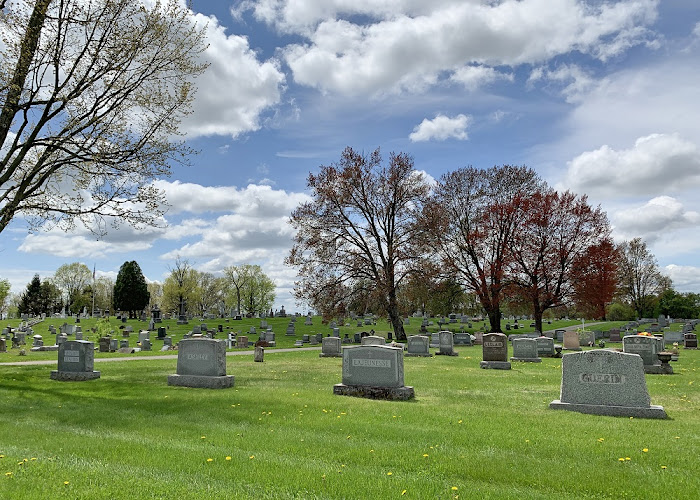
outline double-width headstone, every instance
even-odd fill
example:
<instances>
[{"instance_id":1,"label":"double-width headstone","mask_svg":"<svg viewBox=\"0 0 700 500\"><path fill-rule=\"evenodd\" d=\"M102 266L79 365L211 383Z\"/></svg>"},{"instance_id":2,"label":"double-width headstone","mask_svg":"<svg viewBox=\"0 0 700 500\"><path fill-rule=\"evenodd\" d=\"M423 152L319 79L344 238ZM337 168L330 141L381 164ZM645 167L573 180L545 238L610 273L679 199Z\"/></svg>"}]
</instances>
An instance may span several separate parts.
<instances>
[{"instance_id":1,"label":"double-width headstone","mask_svg":"<svg viewBox=\"0 0 700 500\"><path fill-rule=\"evenodd\" d=\"M573 331L565 331L563 335L563 348L566 350L579 351L581 350L580 343L580 338L577 332Z\"/></svg>"},{"instance_id":2,"label":"double-width headstone","mask_svg":"<svg viewBox=\"0 0 700 500\"><path fill-rule=\"evenodd\" d=\"M595 346L595 333L592 331L583 330L578 332L579 340L579 346ZM602 336L602 331L601 334Z\"/></svg>"},{"instance_id":3,"label":"double-width headstone","mask_svg":"<svg viewBox=\"0 0 700 500\"><path fill-rule=\"evenodd\" d=\"M224 341L199 337L180 341L178 348L177 373L168 377L168 385L202 388L213 388L217 389L231 387L234 383L234 375L226 375L226 347Z\"/></svg>"},{"instance_id":4,"label":"double-width headstone","mask_svg":"<svg viewBox=\"0 0 700 500\"><path fill-rule=\"evenodd\" d=\"M662 370L661 363L657 355L659 351L659 341L654 337L643 335L628 335L623 338L623 352L633 354L639 355L642 359L645 373L654 373L652 374L666 373L667 369Z\"/></svg>"},{"instance_id":5,"label":"double-width headstone","mask_svg":"<svg viewBox=\"0 0 700 500\"><path fill-rule=\"evenodd\" d=\"M382 346L386 344L386 342L384 338L383 337L371 335L372 336L366 336L361 338L361 345L365 346L368 345L377 345Z\"/></svg>"},{"instance_id":6,"label":"double-width headstone","mask_svg":"<svg viewBox=\"0 0 700 500\"><path fill-rule=\"evenodd\" d=\"M650 418L667 418L663 407L651 405L644 374L643 363L640 356L608 350L593 350L584 352L565 354L562 359L562 380L559 400L552 401L549 406L553 409L560 409L589 414L615 416Z\"/></svg>"},{"instance_id":7,"label":"double-width headstone","mask_svg":"<svg viewBox=\"0 0 700 500\"><path fill-rule=\"evenodd\" d=\"M472 345L472 341L471 336L469 333L455 333L454 336L454 345L461 345L470 346Z\"/></svg>"},{"instance_id":8,"label":"double-width headstone","mask_svg":"<svg viewBox=\"0 0 700 500\"><path fill-rule=\"evenodd\" d=\"M50 378L54 380L65 381L82 381L100 378L100 371L93 371L94 365L94 343L82 340L73 340L64 342L59 346L58 353L58 369L55 371L51 371Z\"/></svg>"},{"instance_id":9,"label":"double-width headstone","mask_svg":"<svg viewBox=\"0 0 700 500\"><path fill-rule=\"evenodd\" d=\"M322 351L319 355L319 357L342 357L341 346L341 339L337 337L326 337L322 339Z\"/></svg>"},{"instance_id":10,"label":"double-width headstone","mask_svg":"<svg viewBox=\"0 0 700 500\"><path fill-rule=\"evenodd\" d=\"M374 399L406 400L411 399L415 396L413 387L404 385L403 348L381 345L365 345L361 346L343 347L342 352L342 383L334 385L333 394L364 397Z\"/></svg>"},{"instance_id":11,"label":"double-width headstone","mask_svg":"<svg viewBox=\"0 0 700 500\"><path fill-rule=\"evenodd\" d=\"M432 356L429 350L429 339L427 336L419 335L412 335L407 338L407 352L404 356L413 357L428 357Z\"/></svg>"},{"instance_id":12,"label":"double-width headstone","mask_svg":"<svg viewBox=\"0 0 700 500\"><path fill-rule=\"evenodd\" d=\"M545 336L541 336L536 339L537 345L537 353L538 357L553 357L556 355L555 352L554 343L553 339Z\"/></svg>"},{"instance_id":13,"label":"double-width headstone","mask_svg":"<svg viewBox=\"0 0 700 500\"><path fill-rule=\"evenodd\" d=\"M482 347L483 353L483 360L480 364L480 368L491 369L502 369L507 370L511 369L511 364L508 360L508 346L507 335L500 333L488 333L483 335L483 343Z\"/></svg>"},{"instance_id":14,"label":"double-width headstone","mask_svg":"<svg viewBox=\"0 0 700 500\"><path fill-rule=\"evenodd\" d=\"M679 331L672 331L668 330L664 332L663 340L664 338L664 344L682 343L684 339L683 338L683 333Z\"/></svg>"},{"instance_id":15,"label":"double-width headstone","mask_svg":"<svg viewBox=\"0 0 700 500\"><path fill-rule=\"evenodd\" d=\"M538 344L537 339L527 338L519 338L513 340L512 344L513 348L513 355L510 359L511 361L528 362L532 362L537 363L541 362L541 358L538 355Z\"/></svg>"},{"instance_id":16,"label":"double-width headstone","mask_svg":"<svg viewBox=\"0 0 700 500\"><path fill-rule=\"evenodd\" d=\"M454 337L452 332L448 331L441 331L438 333L439 337L439 348L435 355L458 356L458 352L454 351Z\"/></svg>"}]
</instances>

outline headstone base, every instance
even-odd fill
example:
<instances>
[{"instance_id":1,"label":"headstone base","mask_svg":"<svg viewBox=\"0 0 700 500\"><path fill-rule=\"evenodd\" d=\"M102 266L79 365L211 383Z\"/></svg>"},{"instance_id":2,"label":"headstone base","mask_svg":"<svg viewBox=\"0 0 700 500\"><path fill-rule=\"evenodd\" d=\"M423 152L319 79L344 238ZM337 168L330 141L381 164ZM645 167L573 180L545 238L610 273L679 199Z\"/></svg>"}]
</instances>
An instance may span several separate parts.
<instances>
[{"instance_id":1,"label":"headstone base","mask_svg":"<svg viewBox=\"0 0 700 500\"><path fill-rule=\"evenodd\" d=\"M644 374L673 374L673 368L667 363L663 363L659 365L644 365Z\"/></svg>"},{"instance_id":2,"label":"headstone base","mask_svg":"<svg viewBox=\"0 0 700 500\"><path fill-rule=\"evenodd\" d=\"M333 388L333 393L337 395L342 395L372 399L397 400L408 400L415 398L414 388L411 386L393 387L356 386L341 384L336 384Z\"/></svg>"},{"instance_id":3,"label":"headstone base","mask_svg":"<svg viewBox=\"0 0 700 500\"><path fill-rule=\"evenodd\" d=\"M438 355L453 356L457 356L459 355L457 351L445 352L441 352L439 351L434 354Z\"/></svg>"},{"instance_id":4,"label":"headstone base","mask_svg":"<svg viewBox=\"0 0 700 500\"><path fill-rule=\"evenodd\" d=\"M54 346L48 346L33 347L29 350L31 351L58 351L59 346L57 345L52 345Z\"/></svg>"},{"instance_id":5,"label":"headstone base","mask_svg":"<svg viewBox=\"0 0 700 500\"><path fill-rule=\"evenodd\" d=\"M100 378L100 371L84 372L69 372L53 370L50 374L50 378L53 380L64 381L83 381L96 379Z\"/></svg>"},{"instance_id":6,"label":"headstone base","mask_svg":"<svg viewBox=\"0 0 700 500\"><path fill-rule=\"evenodd\" d=\"M541 358L528 358L510 357L510 360L513 361L522 362L539 363L542 361Z\"/></svg>"},{"instance_id":7,"label":"headstone base","mask_svg":"<svg viewBox=\"0 0 700 500\"><path fill-rule=\"evenodd\" d=\"M553 400L549 406L552 409L558 409L572 411L587 414L610 416L633 417L641 418L666 419L667 415L662 406L654 405L647 407L631 407L583 404L563 403L559 400Z\"/></svg>"},{"instance_id":8,"label":"headstone base","mask_svg":"<svg viewBox=\"0 0 700 500\"><path fill-rule=\"evenodd\" d=\"M432 354L428 353L425 354L421 353L405 353L404 356L407 357L432 357Z\"/></svg>"},{"instance_id":9,"label":"headstone base","mask_svg":"<svg viewBox=\"0 0 700 500\"><path fill-rule=\"evenodd\" d=\"M511 363L507 361L480 361L480 368L486 369L490 369L511 370Z\"/></svg>"},{"instance_id":10,"label":"headstone base","mask_svg":"<svg viewBox=\"0 0 700 500\"><path fill-rule=\"evenodd\" d=\"M190 375L181 375L173 374L168 376L168 386L179 386L197 388L203 388L220 389L232 387L234 384L234 375L212 376Z\"/></svg>"},{"instance_id":11,"label":"headstone base","mask_svg":"<svg viewBox=\"0 0 700 500\"><path fill-rule=\"evenodd\" d=\"M324 353L320 353L319 356L320 357L322 358L327 357L342 358L342 354L340 353L330 353L328 354Z\"/></svg>"},{"instance_id":12,"label":"headstone base","mask_svg":"<svg viewBox=\"0 0 700 500\"><path fill-rule=\"evenodd\" d=\"M582 351L582 348L580 347L564 347L563 350L570 351Z\"/></svg>"}]
</instances>

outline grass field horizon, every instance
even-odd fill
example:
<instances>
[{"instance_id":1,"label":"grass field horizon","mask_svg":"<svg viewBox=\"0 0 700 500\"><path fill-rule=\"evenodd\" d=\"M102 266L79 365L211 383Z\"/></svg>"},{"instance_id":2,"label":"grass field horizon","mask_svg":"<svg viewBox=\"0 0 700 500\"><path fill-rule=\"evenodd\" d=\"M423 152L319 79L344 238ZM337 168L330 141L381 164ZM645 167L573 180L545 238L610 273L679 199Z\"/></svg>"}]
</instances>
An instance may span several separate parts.
<instances>
[{"instance_id":1,"label":"grass field horizon","mask_svg":"<svg viewBox=\"0 0 700 500\"><path fill-rule=\"evenodd\" d=\"M54 366L0 366L3 429L0 444L0 499L224 498L695 498L700 488L696 470L699 446L698 351L681 349L674 375L645 375L652 404L663 405L670 419L652 420L594 416L548 409L548 403L559 397L562 359L544 358L540 364L513 364L512 371L480 370L481 347L456 347L459 357L405 358L405 384L415 387L416 399L408 402L381 401L332 395L332 386L341 381L341 359L319 358L317 350L266 354L264 363L254 363L251 355L227 357L227 373L236 377L233 389L211 390L167 386L167 375L175 373L176 360L166 359L96 363L101 379L85 382L57 382L48 377ZM15 354L2 362L23 360Z\"/></svg>"}]
</instances>

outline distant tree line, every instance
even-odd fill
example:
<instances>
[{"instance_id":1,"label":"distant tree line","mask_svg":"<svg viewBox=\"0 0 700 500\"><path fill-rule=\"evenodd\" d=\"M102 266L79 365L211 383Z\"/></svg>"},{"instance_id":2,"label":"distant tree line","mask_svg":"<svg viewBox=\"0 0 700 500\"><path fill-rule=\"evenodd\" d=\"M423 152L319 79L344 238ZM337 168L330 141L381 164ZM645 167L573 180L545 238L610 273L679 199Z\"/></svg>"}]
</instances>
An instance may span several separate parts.
<instances>
[{"instance_id":1,"label":"distant tree line","mask_svg":"<svg viewBox=\"0 0 700 500\"><path fill-rule=\"evenodd\" d=\"M503 313L531 315L541 332L544 315L573 315L596 319L630 319L663 313L675 316L697 317L699 305L694 294L679 294L673 290L671 280L660 272L654 257L640 238L614 245L606 212L589 204L586 196L553 189L529 167L504 165L485 169L466 167L445 174L433 184L415 168L411 156L392 153L385 165L378 149L367 156L347 147L338 163L322 167L307 178L312 200L299 205L291 214L290 222L296 231L295 242L285 262L298 268L295 296L328 318L353 312L387 315L399 339L404 338L402 317L418 311L434 314L457 312L486 315L493 331L499 331Z\"/></svg>"}]
</instances>

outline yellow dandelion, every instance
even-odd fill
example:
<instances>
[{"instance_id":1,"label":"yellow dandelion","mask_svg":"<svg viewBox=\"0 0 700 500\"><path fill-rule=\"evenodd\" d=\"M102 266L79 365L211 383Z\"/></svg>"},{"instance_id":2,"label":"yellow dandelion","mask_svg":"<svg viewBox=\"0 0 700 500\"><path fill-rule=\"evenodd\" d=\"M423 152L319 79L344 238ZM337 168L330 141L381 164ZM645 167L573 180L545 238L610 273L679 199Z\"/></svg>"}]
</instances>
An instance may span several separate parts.
<instances>
[{"instance_id":1,"label":"yellow dandelion","mask_svg":"<svg viewBox=\"0 0 700 500\"><path fill-rule=\"evenodd\" d=\"M457 491L458 489L458 487L454 486L452 486L451 489L453 491Z\"/></svg>"},{"instance_id":2,"label":"yellow dandelion","mask_svg":"<svg viewBox=\"0 0 700 500\"><path fill-rule=\"evenodd\" d=\"M5 455L0 455L0 459L5 458Z\"/></svg>"},{"instance_id":3,"label":"yellow dandelion","mask_svg":"<svg viewBox=\"0 0 700 500\"><path fill-rule=\"evenodd\" d=\"M204 439L202 440L206 439L206 436L201 436L201 439Z\"/></svg>"},{"instance_id":4,"label":"yellow dandelion","mask_svg":"<svg viewBox=\"0 0 700 500\"><path fill-rule=\"evenodd\" d=\"M675 439L680 439L680 436L675 436Z\"/></svg>"},{"instance_id":5,"label":"yellow dandelion","mask_svg":"<svg viewBox=\"0 0 700 500\"><path fill-rule=\"evenodd\" d=\"M387 472L387 476L389 476L393 475L393 472Z\"/></svg>"},{"instance_id":6,"label":"yellow dandelion","mask_svg":"<svg viewBox=\"0 0 700 500\"><path fill-rule=\"evenodd\" d=\"M645 453L649 451L648 448L644 448L642 451Z\"/></svg>"},{"instance_id":7,"label":"yellow dandelion","mask_svg":"<svg viewBox=\"0 0 700 500\"><path fill-rule=\"evenodd\" d=\"M531 441L528 439L526 439L525 442L528 443Z\"/></svg>"},{"instance_id":8,"label":"yellow dandelion","mask_svg":"<svg viewBox=\"0 0 700 500\"><path fill-rule=\"evenodd\" d=\"M459 420L458 423L458 424L462 424L463 422L463 420Z\"/></svg>"},{"instance_id":9,"label":"yellow dandelion","mask_svg":"<svg viewBox=\"0 0 700 500\"><path fill-rule=\"evenodd\" d=\"M256 456L253 455L249 456L249 459L254 459L255 457Z\"/></svg>"},{"instance_id":10,"label":"yellow dandelion","mask_svg":"<svg viewBox=\"0 0 700 500\"><path fill-rule=\"evenodd\" d=\"M370 453L374 453L374 450L372 449L369 450Z\"/></svg>"},{"instance_id":11,"label":"yellow dandelion","mask_svg":"<svg viewBox=\"0 0 700 500\"><path fill-rule=\"evenodd\" d=\"M38 460L37 459L36 457L33 457L29 460L34 461Z\"/></svg>"},{"instance_id":12,"label":"yellow dandelion","mask_svg":"<svg viewBox=\"0 0 700 500\"><path fill-rule=\"evenodd\" d=\"M661 469L667 469L667 466L663 465L662 464Z\"/></svg>"},{"instance_id":13,"label":"yellow dandelion","mask_svg":"<svg viewBox=\"0 0 700 500\"><path fill-rule=\"evenodd\" d=\"M8 477L11 477L13 473L11 472L7 472L4 474Z\"/></svg>"},{"instance_id":14,"label":"yellow dandelion","mask_svg":"<svg viewBox=\"0 0 700 500\"><path fill-rule=\"evenodd\" d=\"M632 459L629 457L625 457L626 462L627 461L630 461Z\"/></svg>"},{"instance_id":15,"label":"yellow dandelion","mask_svg":"<svg viewBox=\"0 0 700 500\"><path fill-rule=\"evenodd\" d=\"M63 485L64 484L65 485L69 485L69 481L64 481Z\"/></svg>"},{"instance_id":16,"label":"yellow dandelion","mask_svg":"<svg viewBox=\"0 0 700 500\"><path fill-rule=\"evenodd\" d=\"M621 457L617 459L619 460L617 461L623 462L626 460L622 457Z\"/></svg>"},{"instance_id":17,"label":"yellow dandelion","mask_svg":"<svg viewBox=\"0 0 700 500\"><path fill-rule=\"evenodd\" d=\"M426 454L423 454L423 457L427 457L430 455Z\"/></svg>"},{"instance_id":18,"label":"yellow dandelion","mask_svg":"<svg viewBox=\"0 0 700 500\"><path fill-rule=\"evenodd\" d=\"M208 458L207 461L208 463L213 462L213 458Z\"/></svg>"},{"instance_id":19,"label":"yellow dandelion","mask_svg":"<svg viewBox=\"0 0 700 500\"><path fill-rule=\"evenodd\" d=\"M346 439L350 439L351 437L349 434Z\"/></svg>"},{"instance_id":20,"label":"yellow dandelion","mask_svg":"<svg viewBox=\"0 0 700 500\"><path fill-rule=\"evenodd\" d=\"M404 496L407 492L408 491L404 489L403 491L402 489L401 496Z\"/></svg>"}]
</instances>

